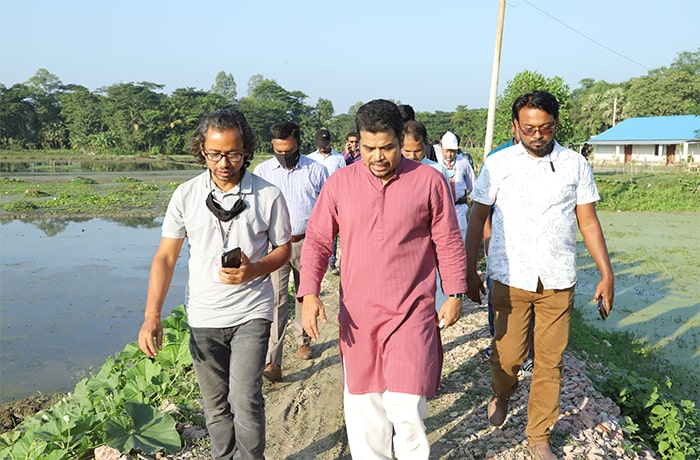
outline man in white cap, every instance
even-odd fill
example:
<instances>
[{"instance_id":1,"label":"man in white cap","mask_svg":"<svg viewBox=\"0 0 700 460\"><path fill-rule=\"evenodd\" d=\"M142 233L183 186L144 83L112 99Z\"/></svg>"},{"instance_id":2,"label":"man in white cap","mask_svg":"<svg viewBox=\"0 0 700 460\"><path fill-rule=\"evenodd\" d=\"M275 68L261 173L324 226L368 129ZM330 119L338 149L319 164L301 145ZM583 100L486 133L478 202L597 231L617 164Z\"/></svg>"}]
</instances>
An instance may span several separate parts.
<instances>
[{"instance_id":1,"label":"man in white cap","mask_svg":"<svg viewBox=\"0 0 700 460\"><path fill-rule=\"evenodd\" d=\"M455 204L460 230L464 241L466 237L468 206L468 197L473 187L475 180L475 173L469 162L462 154L458 153L459 148L457 136L449 130L442 136L439 147L435 149L438 161L442 165L445 176L449 184L452 195Z\"/></svg>"}]
</instances>

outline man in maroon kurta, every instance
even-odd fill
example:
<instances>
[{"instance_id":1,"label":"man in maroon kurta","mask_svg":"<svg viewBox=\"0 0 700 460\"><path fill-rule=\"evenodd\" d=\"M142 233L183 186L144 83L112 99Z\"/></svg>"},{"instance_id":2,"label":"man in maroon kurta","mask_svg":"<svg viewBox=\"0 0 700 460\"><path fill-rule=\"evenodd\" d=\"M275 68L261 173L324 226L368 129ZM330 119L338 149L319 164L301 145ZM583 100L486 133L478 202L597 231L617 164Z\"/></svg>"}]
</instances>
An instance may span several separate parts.
<instances>
[{"instance_id":1,"label":"man in maroon kurta","mask_svg":"<svg viewBox=\"0 0 700 460\"><path fill-rule=\"evenodd\" d=\"M296 295L303 298L303 326L312 338L318 338L317 319L326 320L324 307L318 296L335 234L342 233L342 247L339 318L340 348L344 371L345 411L350 447L354 458L392 458L392 430L394 452L398 458L428 458L429 446L422 421L425 415L425 398L436 396L442 364L442 352L438 324L448 327L459 319L465 290L465 252L450 192L442 175L434 168L405 159L401 156L402 121L396 105L386 100L375 100L359 108L356 117L362 161L337 171L324 185L309 221L301 257L301 283ZM435 315L435 275L436 263L441 276L443 291L451 295ZM347 401L357 395L375 395L378 399L368 402L358 415L355 407L365 405L365 399ZM417 398L416 403L393 399L397 395ZM412 403L415 414L405 413ZM396 406L399 414L392 413Z\"/></svg>"}]
</instances>

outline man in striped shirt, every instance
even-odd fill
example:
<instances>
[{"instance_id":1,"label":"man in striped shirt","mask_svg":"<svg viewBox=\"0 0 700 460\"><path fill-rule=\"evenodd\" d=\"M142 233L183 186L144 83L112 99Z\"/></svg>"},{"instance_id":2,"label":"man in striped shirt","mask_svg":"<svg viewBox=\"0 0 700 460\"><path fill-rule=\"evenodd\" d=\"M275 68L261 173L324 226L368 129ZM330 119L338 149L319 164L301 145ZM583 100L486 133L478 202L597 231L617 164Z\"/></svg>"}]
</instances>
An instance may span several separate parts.
<instances>
[{"instance_id":1,"label":"man in striped shirt","mask_svg":"<svg viewBox=\"0 0 700 460\"><path fill-rule=\"evenodd\" d=\"M442 364L439 324L448 328L460 318L465 284L466 259L452 198L446 180L437 170L401 156L403 122L396 104L386 100L374 100L359 108L356 115L362 161L337 171L326 183L310 219L303 254L301 283L297 295L303 299L303 326L313 339L318 338L317 317L326 322L325 308L319 297L321 284L334 236L341 232L345 244L341 264L339 311L339 340L344 376L344 408L349 445L354 459L392 458L392 450L396 458L429 459L430 447L423 422L426 412L426 398L436 396ZM450 296L435 314L436 263L440 268L443 290Z\"/></svg>"},{"instance_id":2,"label":"man in striped shirt","mask_svg":"<svg viewBox=\"0 0 700 460\"><path fill-rule=\"evenodd\" d=\"M295 290L299 285L300 256L308 221L322 187L328 177L328 171L323 165L300 154L301 138L299 126L292 122L279 122L270 127L271 144L275 157L265 161L256 167L254 173L280 189L288 205L292 229L292 247L290 260L271 275L275 292L275 305L274 318L272 323L266 364L263 375L271 381L280 381L282 377L281 363L283 350L283 341L286 331L288 316L288 292L290 272L294 278ZM301 304L296 301L294 326L297 345L297 357L301 359L312 359L313 353L310 344L310 338L303 329L301 321Z\"/></svg>"}]
</instances>

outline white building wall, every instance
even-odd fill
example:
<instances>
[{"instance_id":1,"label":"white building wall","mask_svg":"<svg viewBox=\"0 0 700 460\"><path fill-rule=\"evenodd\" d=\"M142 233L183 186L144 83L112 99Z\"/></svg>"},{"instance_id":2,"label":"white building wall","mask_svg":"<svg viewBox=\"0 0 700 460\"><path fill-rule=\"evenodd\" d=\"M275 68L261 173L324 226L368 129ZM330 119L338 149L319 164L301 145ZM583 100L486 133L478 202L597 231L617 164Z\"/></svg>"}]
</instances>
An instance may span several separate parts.
<instances>
[{"instance_id":1,"label":"white building wall","mask_svg":"<svg viewBox=\"0 0 700 460\"><path fill-rule=\"evenodd\" d=\"M665 164L668 145L637 145L632 146L632 156L631 161L643 163ZM596 163L611 163L620 164L624 163L624 154L625 144L617 145L593 145L593 150L592 161ZM691 142L676 145L675 163L685 163L690 156L693 162L700 163L700 142Z\"/></svg>"},{"instance_id":2,"label":"white building wall","mask_svg":"<svg viewBox=\"0 0 700 460\"><path fill-rule=\"evenodd\" d=\"M618 151L618 146L612 145L593 145L593 149L592 160L595 163L621 163L624 159L624 155L618 158L617 149Z\"/></svg>"},{"instance_id":3,"label":"white building wall","mask_svg":"<svg viewBox=\"0 0 700 460\"><path fill-rule=\"evenodd\" d=\"M632 152L632 161L640 163L665 163L665 158L666 146L662 145L633 145Z\"/></svg>"}]
</instances>

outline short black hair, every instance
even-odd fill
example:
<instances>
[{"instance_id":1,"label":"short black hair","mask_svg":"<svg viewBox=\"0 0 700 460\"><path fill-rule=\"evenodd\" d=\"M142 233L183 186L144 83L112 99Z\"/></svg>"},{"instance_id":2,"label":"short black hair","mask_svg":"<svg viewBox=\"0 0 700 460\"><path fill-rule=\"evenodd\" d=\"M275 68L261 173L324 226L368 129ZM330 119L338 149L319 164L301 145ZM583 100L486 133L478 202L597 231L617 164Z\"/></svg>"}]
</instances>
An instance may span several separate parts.
<instances>
[{"instance_id":1,"label":"short black hair","mask_svg":"<svg viewBox=\"0 0 700 460\"><path fill-rule=\"evenodd\" d=\"M403 131L403 136L409 136L415 140L420 142L424 145L428 145L427 130L423 123L419 122L415 120L409 120L404 122Z\"/></svg>"},{"instance_id":2,"label":"short black hair","mask_svg":"<svg viewBox=\"0 0 700 460\"><path fill-rule=\"evenodd\" d=\"M549 114L553 117L554 121L558 121L559 111L559 104L555 97L549 92L541 90L535 90L533 92L521 95L515 100L512 106L512 119L519 121L519 111L525 107L530 107L542 110Z\"/></svg>"},{"instance_id":3,"label":"short black hair","mask_svg":"<svg viewBox=\"0 0 700 460\"><path fill-rule=\"evenodd\" d=\"M300 130L299 126L295 123L290 121L284 121L273 124L270 128L270 139L286 139L292 137L296 140L298 145L301 146L301 137Z\"/></svg>"},{"instance_id":4,"label":"short black hair","mask_svg":"<svg viewBox=\"0 0 700 460\"><path fill-rule=\"evenodd\" d=\"M219 110L205 114L201 118L199 124L190 140L189 149L190 154L195 157L196 161L201 164L206 164L206 159L203 153L203 148L207 132L210 128L219 131L223 131L239 129L243 140L244 158L244 166L248 167L252 160L258 145L257 137L241 111L235 110Z\"/></svg>"},{"instance_id":5,"label":"short black hair","mask_svg":"<svg viewBox=\"0 0 700 460\"><path fill-rule=\"evenodd\" d=\"M365 131L373 133L392 131L400 142L402 142L403 120L397 105L390 101L383 99L377 99L369 102L360 107L357 111L355 117L356 128L358 132Z\"/></svg>"},{"instance_id":6,"label":"short black hair","mask_svg":"<svg viewBox=\"0 0 700 460\"><path fill-rule=\"evenodd\" d=\"M405 104L399 104L398 107L404 122L411 120L415 120L415 112L411 105Z\"/></svg>"},{"instance_id":7,"label":"short black hair","mask_svg":"<svg viewBox=\"0 0 700 460\"><path fill-rule=\"evenodd\" d=\"M353 131L347 134L345 138L346 141L349 140L350 137L354 137L359 138L359 134L357 132Z\"/></svg>"}]
</instances>

